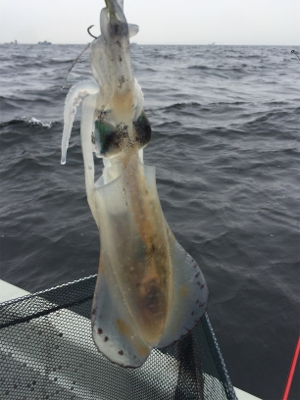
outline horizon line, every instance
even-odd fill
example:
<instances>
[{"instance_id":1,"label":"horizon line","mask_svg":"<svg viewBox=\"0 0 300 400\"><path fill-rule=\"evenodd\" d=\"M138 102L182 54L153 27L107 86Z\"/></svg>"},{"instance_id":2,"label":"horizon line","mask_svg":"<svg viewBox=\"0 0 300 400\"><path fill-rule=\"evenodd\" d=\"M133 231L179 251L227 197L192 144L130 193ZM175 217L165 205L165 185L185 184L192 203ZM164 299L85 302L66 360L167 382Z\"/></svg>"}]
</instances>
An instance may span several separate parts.
<instances>
[{"instance_id":1,"label":"horizon line","mask_svg":"<svg viewBox=\"0 0 300 400\"><path fill-rule=\"evenodd\" d=\"M293 44L219 44L213 43L199 44L195 44L187 43L183 44L173 43L174 44L166 43L140 43L133 42L129 43L132 45L143 46L212 46L210 47L219 46L283 46L296 47L300 47L300 43L299 45ZM0 45L12 45L16 44L21 45L43 45L43 42L25 43L16 41L18 42L11 41L13 42L1 42ZM92 42L80 43L56 43L48 42L49 44L47 45L82 45L82 46Z\"/></svg>"}]
</instances>

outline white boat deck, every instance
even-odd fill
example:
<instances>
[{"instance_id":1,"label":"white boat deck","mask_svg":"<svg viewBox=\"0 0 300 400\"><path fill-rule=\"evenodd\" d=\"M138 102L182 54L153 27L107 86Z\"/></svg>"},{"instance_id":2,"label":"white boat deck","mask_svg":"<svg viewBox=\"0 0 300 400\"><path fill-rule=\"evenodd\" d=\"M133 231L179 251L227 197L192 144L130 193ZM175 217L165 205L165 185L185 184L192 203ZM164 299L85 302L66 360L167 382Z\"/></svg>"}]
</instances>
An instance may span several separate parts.
<instances>
[{"instance_id":1,"label":"white boat deck","mask_svg":"<svg viewBox=\"0 0 300 400\"><path fill-rule=\"evenodd\" d=\"M9 283L2 280L0 280L0 303L4 302L20 297L22 297L29 294L30 293ZM252 395L242 390L235 387L235 390L238 400L260 400L259 398Z\"/></svg>"}]
</instances>

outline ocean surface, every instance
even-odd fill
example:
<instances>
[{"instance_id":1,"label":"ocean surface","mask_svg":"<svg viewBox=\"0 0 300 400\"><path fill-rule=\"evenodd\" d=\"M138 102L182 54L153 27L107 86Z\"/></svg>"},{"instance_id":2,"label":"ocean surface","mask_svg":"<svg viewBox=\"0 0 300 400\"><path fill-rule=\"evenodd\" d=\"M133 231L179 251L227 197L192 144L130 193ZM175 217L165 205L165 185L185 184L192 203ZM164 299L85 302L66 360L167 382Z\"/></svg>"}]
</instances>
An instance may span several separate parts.
<instances>
[{"instance_id":1,"label":"ocean surface","mask_svg":"<svg viewBox=\"0 0 300 400\"><path fill-rule=\"evenodd\" d=\"M199 264L206 278L211 294L208 311L234 385L264 399L281 399L292 360L299 332L299 190L300 62L290 51L298 47L236 46L154 46L132 45L132 56L135 75L144 92L146 113L152 125L152 140L144 152L145 164L157 166L157 186L165 216L177 239ZM1 233L1 278L32 292L68 282L97 272L100 245L98 232L86 200L82 156L80 144L80 112L76 117L66 165L60 165L60 148L63 125L64 100L71 85L91 76L87 51L73 69L64 90L60 90L72 62L86 46L76 45L16 45L8 46L0 45L0 69ZM295 379L290 400L299 398L299 384ZM97 176L101 175L101 160L97 161Z\"/></svg>"}]
</instances>

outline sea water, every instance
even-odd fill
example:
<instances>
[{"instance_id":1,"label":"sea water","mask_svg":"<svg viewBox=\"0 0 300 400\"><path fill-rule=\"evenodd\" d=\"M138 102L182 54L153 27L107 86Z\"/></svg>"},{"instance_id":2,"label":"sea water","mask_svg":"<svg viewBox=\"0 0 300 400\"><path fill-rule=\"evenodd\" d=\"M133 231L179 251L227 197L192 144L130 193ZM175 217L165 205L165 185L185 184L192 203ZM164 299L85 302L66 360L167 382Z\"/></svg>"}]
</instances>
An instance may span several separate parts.
<instances>
[{"instance_id":1,"label":"sea water","mask_svg":"<svg viewBox=\"0 0 300 400\"><path fill-rule=\"evenodd\" d=\"M145 164L157 166L157 186L165 216L178 241L196 260L205 275L211 294L208 311L234 385L265 399L281 399L297 340L299 316L299 168L300 61L290 52L294 47L260 46L152 46L133 45L132 53L134 71L145 97L145 111L152 125L152 140L144 152ZM98 231L86 200L83 165L80 143L80 112L75 122L66 165L60 165L60 148L63 125L64 100L70 86L91 76L86 52L71 71L65 90L60 91L72 62L85 47L77 45L0 45L0 71L1 233L1 278L32 292L44 289L92 274L97 273L100 247ZM295 400L300 389L295 382L292 389ZM97 176L101 175L101 160L97 161Z\"/></svg>"}]
</instances>

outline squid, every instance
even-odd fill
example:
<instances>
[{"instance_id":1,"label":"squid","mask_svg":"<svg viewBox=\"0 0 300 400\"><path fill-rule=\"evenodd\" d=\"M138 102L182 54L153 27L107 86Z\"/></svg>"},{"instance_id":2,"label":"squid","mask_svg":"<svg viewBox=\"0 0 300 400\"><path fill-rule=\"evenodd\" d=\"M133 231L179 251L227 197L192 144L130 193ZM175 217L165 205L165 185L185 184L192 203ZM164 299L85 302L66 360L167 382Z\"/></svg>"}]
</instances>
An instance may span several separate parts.
<instances>
[{"instance_id":1,"label":"squid","mask_svg":"<svg viewBox=\"0 0 300 400\"><path fill-rule=\"evenodd\" d=\"M82 102L81 137L87 198L91 211L99 230L101 247L98 276L93 300L91 320L93 341L103 355L120 366L136 368L143 364L154 347L161 348L179 340L193 329L206 311L209 295L205 279L198 265L176 240L167 223L160 204L156 186L155 167L143 164L143 148L150 142L152 128L144 111L144 100L142 90L133 75L129 38L138 33L138 26L127 23L124 13L122 0L106 0L106 6L100 13L100 35L90 44L90 65L94 80L77 83L70 89L65 102L61 163L66 164L66 156L76 109ZM94 177L94 154L104 161L103 175L96 181Z\"/></svg>"}]
</instances>

